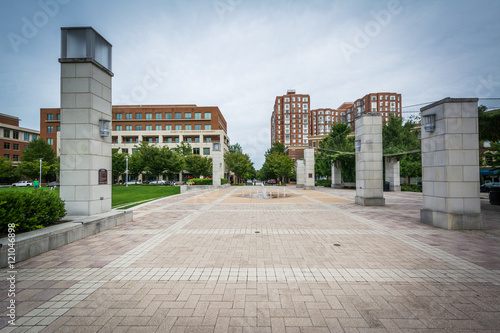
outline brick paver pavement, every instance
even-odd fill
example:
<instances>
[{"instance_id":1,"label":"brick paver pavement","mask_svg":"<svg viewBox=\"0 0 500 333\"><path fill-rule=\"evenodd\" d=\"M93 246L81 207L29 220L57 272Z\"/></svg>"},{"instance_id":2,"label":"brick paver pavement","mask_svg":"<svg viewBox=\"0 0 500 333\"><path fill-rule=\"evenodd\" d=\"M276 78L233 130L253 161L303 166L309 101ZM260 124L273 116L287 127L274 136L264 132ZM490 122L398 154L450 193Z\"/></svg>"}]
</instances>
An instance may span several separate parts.
<instances>
[{"instance_id":1,"label":"brick paver pavement","mask_svg":"<svg viewBox=\"0 0 500 333\"><path fill-rule=\"evenodd\" d=\"M355 191L319 188L315 191L301 190L288 186L286 198L266 200L248 198L249 187L197 192L166 198L135 208L134 221L67 245L17 264L16 326L6 326L7 286L5 268L1 273L2 332L408 332L499 332L500 326L500 213L493 211L485 212L486 230L461 232L441 230L418 222L422 196L417 193L385 193L386 207L361 207L353 203ZM277 187L266 189L275 192Z\"/></svg>"}]
</instances>

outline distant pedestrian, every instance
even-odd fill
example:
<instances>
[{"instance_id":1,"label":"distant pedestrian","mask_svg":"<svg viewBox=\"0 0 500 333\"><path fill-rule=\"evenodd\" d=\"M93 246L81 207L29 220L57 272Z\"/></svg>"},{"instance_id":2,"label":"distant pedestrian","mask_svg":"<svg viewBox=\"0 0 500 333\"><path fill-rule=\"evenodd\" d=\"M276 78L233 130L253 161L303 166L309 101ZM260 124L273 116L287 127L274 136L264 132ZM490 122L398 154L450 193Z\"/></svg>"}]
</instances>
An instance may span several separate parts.
<instances>
[{"instance_id":1,"label":"distant pedestrian","mask_svg":"<svg viewBox=\"0 0 500 333\"><path fill-rule=\"evenodd\" d=\"M39 182L37 178L36 178L33 183L34 189L37 189L39 186Z\"/></svg>"}]
</instances>

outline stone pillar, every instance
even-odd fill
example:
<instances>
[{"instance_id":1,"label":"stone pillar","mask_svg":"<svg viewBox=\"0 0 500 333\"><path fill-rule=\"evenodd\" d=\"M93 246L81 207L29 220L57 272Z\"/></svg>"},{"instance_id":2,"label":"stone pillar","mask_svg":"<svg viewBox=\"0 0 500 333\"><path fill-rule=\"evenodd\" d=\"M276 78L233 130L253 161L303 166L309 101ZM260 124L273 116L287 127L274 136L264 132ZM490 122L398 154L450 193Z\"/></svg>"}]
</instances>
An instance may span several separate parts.
<instances>
[{"instance_id":1,"label":"stone pillar","mask_svg":"<svg viewBox=\"0 0 500 333\"><path fill-rule=\"evenodd\" d=\"M111 45L107 42L91 28L62 28L63 47L62 56L60 60L61 66L61 124L60 139L61 143L60 166L60 196L65 201L65 205L68 215L77 216L88 216L111 211L111 193L112 175L111 144L112 94L111 79L113 75L111 71ZM78 53L83 49L83 54ZM97 53L97 58L92 52Z\"/></svg>"},{"instance_id":2,"label":"stone pillar","mask_svg":"<svg viewBox=\"0 0 500 333\"><path fill-rule=\"evenodd\" d=\"M378 113L368 113L356 119L355 127L356 147L356 192L355 203L359 205L368 206L382 206L386 203L383 197L383 166L382 143L382 116Z\"/></svg>"},{"instance_id":3,"label":"stone pillar","mask_svg":"<svg viewBox=\"0 0 500 333\"><path fill-rule=\"evenodd\" d=\"M296 187L299 188L304 188L305 184L305 161L302 159L300 159L296 161Z\"/></svg>"},{"instance_id":4,"label":"stone pillar","mask_svg":"<svg viewBox=\"0 0 500 333\"><path fill-rule=\"evenodd\" d=\"M446 98L421 109L422 123L422 162L423 208L421 212L421 222L449 230L474 229L483 229L483 222L481 214L479 190L479 152L478 129L478 98ZM433 128L432 118L436 119Z\"/></svg>"},{"instance_id":5,"label":"stone pillar","mask_svg":"<svg viewBox=\"0 0 500 333\"><path fill-rule=\"evenodd\" d=\"M304 188L307 190L313 190L315 187L315 164L314 149L312 148L308 148L304 149L304 158L305 162L304 171L305 179L304 184Z\"/></svg>"},{"instance_id":6,"label":"stone pillar","mask_svg":"<svg viewBox=\"0 0 500 333\"><path fill-rule=\"evenodd\" d=\"M399 160L395 157L385 157L385 180L390 183L390 186L389 191L401 191L400 180L400 164Z\"/></svg>"},{"instance_id":7,"label":"stone pillar","mask_svg":"<svg viewBox=\"0 0 500 333\"><path fill-rule=\"evenodd\" d=\"M342 181L340 165L339 166L338 162L332 162L331 167L331 172L332 176L331 177L332 181L331 186L333 188L337 188L337 189L342 187Z\"/></svg>"},{"instance_id":8,"label":"stone pillar","mask_svg":"<svg viewBox=\"0 0 500 333\"><path fill-rule=\"evenodd\" d=\"M221 179L223 176L223 163L222 150L217 151L213 150L212 153L212 164L213 162L212 169L212 177L213 185L216 186L221 186Z\"/></svg>"}]
</instances>

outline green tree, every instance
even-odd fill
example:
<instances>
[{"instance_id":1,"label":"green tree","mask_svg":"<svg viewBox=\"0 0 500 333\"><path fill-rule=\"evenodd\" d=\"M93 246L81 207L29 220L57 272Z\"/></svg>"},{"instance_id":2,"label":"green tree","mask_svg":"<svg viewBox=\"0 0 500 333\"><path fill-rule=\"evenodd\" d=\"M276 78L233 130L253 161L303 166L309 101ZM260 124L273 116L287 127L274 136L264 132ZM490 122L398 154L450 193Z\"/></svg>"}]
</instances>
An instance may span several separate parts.
<instances>
[{"instance_id":1,"label":"green tree","mask_svg":"<svg viewBox=\"0 0 500 333\"><path fill-rule=\"evenodd\" d=\"M53 179L57 176L59 169L59 161L57 158L56 154L43 138L39 138L30 142L27 148L23 153L21 158L21 162L18 167L18 172L23 175L31 179L39 178L40 168L40 164L39 159L42 158L42 177L46 177L47 179Z\"/></svg>"},{"instance_id":2,"label":"green tree","mask_svg":"<svg viewBox=\"0 0 500 333\"><path fill-rule=\"evenodd\" d=\"M336 163L341 170L342 178L344 181L351 182L355 181L355 161L354 138L349 136L352 131L349 125L342 123L337 123L332 126L330 134L324 139L319 142L318 153L316 156L315 171L318 176L331 176L331 163Z\"/></svg>"},{"instance_id":3,"label":"green tree","mask_svg":"<svg viewBox=\"0 0 500 333\"><path fill-rule=\"evenodd\" d=\"M212 159L209 157L203 157L197 154L192 154L184 157L185 165L185 170L192 173L194 178L199 178L200 176L209 177L212 173Z\"/></svg>"},{"instance_id":4,"label":"green tree","mask_svg":"<svg viewBox=\"0 0 500 333\"><path fill-rule=\"evenodd\" d=\"M116 184L116 182L119 177L120 176L124 174L126 170L126 156L129 154L122 153L118 153L118 149L113 149L112 152L112 170L113 180Z\"/></svg>"},{"instance_id":5,"label":"green tree","mask_svg":"<svg viewBox=\"0 0 500 333\"><path fill-rule=\"evenodd\" d=\"M10 182L14 181L19 178L19 176L15 168L14 168L11 160L5 157L0 157L0 182Z\"/></svg>"},{"instance_id":6,"label":"green tree","mask_svg":"<svg viewBox=\"0 0 500 333\"><path fill-rule=\"evenodd\" d=\"M173 147L173 151L177 153L182 157L184 157L192 154L192 148L190 144L183 141L174 148Z\"/></svg>"},{"instance_id":7,"label":"green tree","mask_svg":"<svg viewBox=\"0 0 500 333\"><path fill-rule=\"evenodd\" d=\"M265 161L261 170L261 175L266 179L281 179L282 182L285 182L285 178L290 177L293 173L294 165L294 161L288 156L275 151L267 155Z\"/></svg>"},{"instance_id":8,"label":"green tree","mask_svg":"<svg viewBox=\"0 0 500 333\"><path fill-rule=\"evenodd\" d=\"M486 141L495 142L500 142L500 109L498 110L487 111L487 108L482 105L478 109L478 116L479 138L480 142Z\"/></svg>"},{"instance_id":9,"label":"green tree","mask_svg":"<svg viewBox=\"0 0 500 333\"><path fill-rule=\"evenodd\" d=\"M225 153L224 158L226 164L228 169L234 173L239 183L242 179L246 179L250 178L254 170L253 164L250 158L247 154L244 154L242 149L239 144L229 146L229 151Z\"/></svg>"},{"instance_id":10,"label":"green tree","mask_svg":"<svg viewBox=\"0 0 500 333\"><path fill-rule=\"evenodd\" d=\"M393 154L400 154L395 156L400 162L400 173L401 177L419 177L422 175L421 154L421 143L418 138L419 132L415 130L416 122L412 120L410 120L403 124L403 119L392 115L388 122L385 123L382 130L383 140L383 149L384 155Z\"/></svg>"},{"instance_id":11,"label":"green tree","mask_svg":"<svg viewBox=\"0 0 500 333\"><path fill-rule=\"evenodd\" d=\"M277 153L282 155L286 155L285 154L286 149L284 144L278 141L275 141L271 147L271 148L266 151L265 156L266 156L273 153Z\"/></svg>"}]
</instances>

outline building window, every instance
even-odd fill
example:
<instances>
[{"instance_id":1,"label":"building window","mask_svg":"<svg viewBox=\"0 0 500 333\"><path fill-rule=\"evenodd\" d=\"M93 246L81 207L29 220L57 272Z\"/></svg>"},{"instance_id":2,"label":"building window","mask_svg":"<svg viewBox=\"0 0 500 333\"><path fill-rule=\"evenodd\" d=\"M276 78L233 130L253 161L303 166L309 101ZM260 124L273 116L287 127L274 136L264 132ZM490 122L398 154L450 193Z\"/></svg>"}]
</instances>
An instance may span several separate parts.
<instances>
[{"instance_id":1,"label":"building window","mask_svg":"<svg viewBox=\"0 0 500 333\"><path fill-rule=\"evenodd\" d=\"M53 119L53 114L47 114L47 119L48 121L52 121Z\"/></svg>"},{"instance_id":2,"label":"building window","mask_svg":"<svg viewBox=\"0 0 500 333\"><path fill-rule=\"evenodd\" d=\"M116 113L115 115L115 119L118 120L122 120L122 113Z\"/></svg>"},{"instance_id":3,"label":"building window","mask_svg":"<svg viewBox=\"0 0 500 333\"><path fill-rule=\"evenodd\" d=\"M13 161L19 161L19 155L13 155Z\"/></svg>"},{"instance_id":4,"label":"building window","mask_svg":"<svg viewBox=\"0 0 500 333\"><path fill-rule=\"evenodd\" d=\"M175 113L175 119L182 119L182 113L177 113L179 112Z\"/></svg>"},{"instance_id":5,"label":"building window","mask_svg":"<svg viewBox=\"0 0 500 333\"><path fill-rule=\"evenodd\" d=\"M135 130L137 131L141 131L142 129L142 125L135 125Z\"/></svg>"},{"instance_id":6,"label":"building window","mask_svg":"<svg viewBox=\"0 0 500 333\"><path fill-rule=\"evenodd\" d=\"M179 137L176 137L174 140L175 143L179 143Z\"/></svg>"},{"instance_id":7,"label":"building window","mask_svg":"<svg viewBox=\"0 0 500 333\"><path fill-rule=\"evenodd\" d=\"M161 131L162 129L162 125L155 125L155 130L157 131Z\"/></svg>"},{"instance_id":8,"label":"building window","mask_svg":"<svg viewBox=\"0 0 500 333\"><path fill-rule=\"evenodd\" d=\"M195 143L199 143L200 142L200 138L199 137L195 137L194 140Z\"/></svg>"},{"instance_id":9,"label":"building window","mask_svg":"<svg viewBox=\"0 0 500 333\"><path fill-rule=\"evenodd\" d=\"M283 100L286 102L290 102L290 98L287 97Z\"/></svg>"},{"instance_id":10,"label":"building window","mask_svg":"<svg viewBox=\"0 0 500 333\"><path fill-rule=\"evenodd\" d=\"M115 128L116 131L122 131L122 125L116 125Z\"/></svg>"},{"instance_id":11,"label":"building window","mask_svg":"<svg viewBox=\"0 0 500 333\"><path fill-rule=\"evenodd\" d=\"M132 120L132 113L126 113L126 120Z\"/></svg>"},{"instance_id":12,"label":"building window","mask_svg":"<svg viewBox=\"0 0 500 333\"><path fill-rule=\"evenodd\" d=\"M171 119L172 119L172 113L171 112L167 112L166 114L165 112L165 119L168 119L166 120Z\"/></svg>"},{"instance_id":13,"label":"building window","mask_svg":"<svg viewBox=\"0 0 500 333\"><path fill-rule=\"evenodd\" d=\"M162 118L162 113L155 113L155 119L157 120L161 120Z\"/></svg>"},{"instance_id":14,"label":"building window","mask_svg":"<svg viewBox=\"0 0 500 333\"><path fill-rule=\"evenodd\" d=\"M303 102L307 102L308 101L308 97L304 97L303 100Z\"/></svg>"},{"instance_id":15,"label":"building window","mask_svg":"<svg viewBox=\"0 0 500 333\"><path fill-rule=\"evenodd\" d=\"M122 153L128 154L128 148L122 148Z\"/></svg>"},{"instance_id":16,"label":"building window","mask_svg":"<svg viewBox=\"0 0 500 333\"><path fill-rule=\"evenodd\" d=\"M56 118L59 122L60 120L60 113L58 114L56 114Z\"/></svg>"},{"instance_id":17,"label":"building window","mask_svg":"<svg viewBox=\"0 0 500 333\"><path fill-rule=\"evenodd\" d=\"M169 137L164 139L166 143L172 143L172 139L173 138Z\"/></svg>"},{"instance_id":18,"label":"building window","mask_svg":"<svg viewBox=\"0 0 500 333\"><path fill-rule=\"evenodd\" d=\"M195 130L201 130L202 128L201 129L201 124L197 125L195 125Z\"/></svg>"},{"instance_id":19,"label":"building window","mask_svg":"<svg viewBox=\"0 0 500 333\"><path fill-rule=\"evenodd\" d=\"M175 125L175 130L182 130L182 125Z\"/></svg>"},{"instance_id":20,"label":"building window","mask_svg":"<svg viewBox=\"0 0 500 333\"><path fill-rule=\"evenodd\" d=\"M145 118L147 120L152 120L152 113L146 113Z\"/></svg>"},{"instance_id":21,"label":"building window","mask_svg":"<svg viewBox=\"0 0 500 333\"><path fill-rule=\"evenodd\" d=\"M206 143L210 143L211 141L211 137L206 137L205 140Z\"/></svg>"},{"instance_id":22,"label":"building window","mask_svg":"<svg viewBox=\"0 0 500 333\"><path fill-rule=\"evenodd\" d=\"M136 120L142 120L142 113L136 113Z\"/></svg>"},{"instance_id":23,"label":"building window","mask_svg":"<svg viewBox=\"0 0 500 333\"><path fill-rule=\"evenodd\" d=\"M206 155L210 155L210 148L203 148L203 154Z\"/></svg>"},{"instance_id":24,"label":"building window","mask_svg":"<svg viewBox=\"0 0 500 333\"><path fill-rule=\"evenodd\" d=\"M193 148L193 154L200 155L200 148Z\"/></svg>"},{"instance_id":25,"label":"building window","mask_svg":"<svg viewBox=\"0 0 500 333\"><path fill-rule=\"evenodd\" d=\"M195 119L201 119L201 112L196 112L195 115Z\"/></svg>"},{"instance_id":26,"label":"building window","mask_svg":"<svg viewBox=\"0 0 500 333\"><path fill-rule=\"evenodd\" d=\"M126 125L126 131L132 131L132 125Z\"/></svg>"},{"instance_id":27,"label":"building window","mask_svg":"<svg viewBox=\"0 0 500 333\"><path fill-rule=\"evenodd\" d=\"M167 131L171 131L172 129L172 125L165 125L165 130Z\"/></svg>"},{"instance_id":28,"label":"building window","mask_svg":"<svg viewBox=\"0 0 500 333\"><path fill-rule=\"evenodd\" d=\"M13 139L19 139L19 131L13 131Z\"/></svg>"},{"instance_id":29,"label":"building window","mask_svg":"<svg viewBox=\"0 0 500 333\"><path fill-rule=\"evenodd\" d=\"M4 157L8 159L10 159L10 155L8 154L4 154Z\"/></svg>"},{"instance_id":30,"label":"building window","mask_svg":"<svg viewBox=\"0 0 500 333\"><path fill-rule=\"evenodd\" d=\"M18 151L19 151L19 144L13 144L13 150Z\"/></svg>"},{"instance_id":31,"label":"building window","mask_svg":"<svg viewBox=\"0 0 500 333\"><path fill-rule=\"evenodd\" d=\"M146 131L152 131L152 125L146 125L145 127Z\"/></svg>"},{"instance_id":32,"label":"building window","mask_svg":"<svg viewBox=\"0 0 500 333\"><path fill-rule=\"evenodd\" d=\"M47 126L47 133L51 134L52 132L53 134L53 126Z\"/></svg>"},{"instance_id":33,"label":"building window","mask_svg":"<svg viewBox=\"0 0 500 333\"><path fill-rule=\"evenodd\" d=\"M185 130L191 130L191 125L185 125Z\"/></svg>"},{"instance_id":34,"label":"building window","mask_svg":"<svg viewBox=\"0 0 500 333\"><path fill-rule=\"evenodd\" d=\"M53 138L47 138L47 142L49 145L53 145Z\"/></svg>"},{"instance_id":35,"label":"building window","mask_svg":"<svg viewBox=\"0 0 500 333\"><path fill-rule=\"evenodd\" d=\"M10 138L10 130L8 129L4 129L4 137L6 138Z\"/></svg>"},{"instance_id":36,"label":"building window","mask_svg":"<svg viewBox=\"0 0 500 333\"><path fill-rule=\"evenodd\" d=\"M185 142L191 143L192 142L192 138L191 137L187 137L186 139L185 137Z\"/></svg>"},{"instance_id":37,"label":"building window","mask_svg":"<svg viewBox=\"0 0 500 333\"><path fill-rule=\"evenodd\" d=\"M60 126L57 126L56 128L57 132L60 132Z\"/></svg>"},{"instance_id":38,"label":"building window","mask_svg":"<svg viewBox=\"0 0 500 333\"><path fill-rule=\"evenodd\" d=\"M204 128L206 130L211 130L211 125L209 124L207 125L205 125Z\"/></svg>"},{"instance_id":39,"label":"building window","mask_svg":"<svg viewBox=\"0 0 500 333\"><path fill-rule=\"evenodd\" d=\"M190 113L185 113L185 119L193 119L191 118L192 114Z\"/></svg>"},{"instance_id":40,"label":"building window","mask_svg":"<svg viewBox=\"0 0 500 333\"><path fill-rule=\"evenodd\" d=\"M205 120L211 120L211 112L205 112L204 117L205 115Z\"/></svg>"},{"instance_id":41,"label":"building window","mask_svg":"<svg viewBox=\"0 0 500 333\"><path fill-rule=\"evenodd\" d=\"M8 142L4 142L4 149L8 150L9 148L10 150L10 143Z\"/></svg>"},{"instance_id":42,"label":"building window","mask_svg":"<svg viewBox=\"0 0 500 333\"><path fill-rule=\"evenodd\" d=\"M29 133L24 133L24 141L29 141Z\"/></svg>"}]
</instances>

